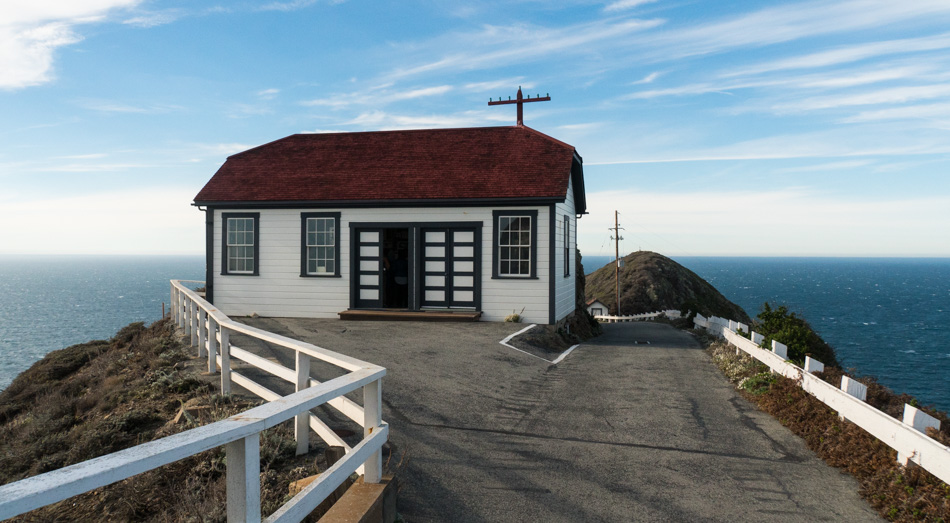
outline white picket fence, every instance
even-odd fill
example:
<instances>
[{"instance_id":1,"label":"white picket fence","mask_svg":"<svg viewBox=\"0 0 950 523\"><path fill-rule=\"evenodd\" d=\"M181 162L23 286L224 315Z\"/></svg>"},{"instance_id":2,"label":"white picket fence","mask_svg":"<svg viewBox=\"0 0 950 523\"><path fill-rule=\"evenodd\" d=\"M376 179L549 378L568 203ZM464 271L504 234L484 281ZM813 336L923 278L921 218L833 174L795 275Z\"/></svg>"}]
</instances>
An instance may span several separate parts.
<instances>
[{"instance_id":1,"label":"white picket fence","mask_svg":"<svg viewBox=\"0 0 950 523\"><path fill-rule=\"evenodd\" d=\"M676 310L663 310L665 311L660 311L623 316L599 315L593 317L598 321L609 323L626 322L652 320L663 315L671 319L676 319L681 317L680 311Z\"/></svg>"},{"instance_id":2,"label":"white picket fence","mask_svg":"<svg viewBox=\"0 0 950 523\"><path fill-rule=\"evenodd\" d=\"M381 381L386 369L326 349L235 322L183 284L204 282L171 280L171 318L189 337L199 356L207 356L209 372L219 373L222 393L229 394L233 382L265 399L268 403L223 420L111 454L9 484L0 486L0 521L133 476L220 446L226 449L227 518L229 522L260 522L260 432L294 417L298 455L308 451L310 428L327 443L345 447L346 455L269 517L266 522L300 522L354 472L363 473L365 482L377 483L381 480L382 464L381 448L388 439L388 425L381 420ZM229 340L232 331L296 351L295 368L289 369L232 345ZM352 448L309 410L326 403L363 427L364 438ZM297 392L283 397L231 369L231 358L238 359L295 384ZM347 370L347 374L322 383L310 378L310 362L314 358ZM343 396L362 387L363 406Z\"/></svg>"},{"instance_id":3,"label":"white picket fence","mask_svg":"<svg viewBox=\"0 0 950 523\"><path fill-rule=\"evenodd\" d=\"M925 432L927 427L939 428L940 421L913 407L905 404L903 420L898 420L865 403L867 387L852 378L843 375L841 386L837 388L812 374L825 368L822 363L809 357L805 361L805 370L787 360L787 346L772 340L772 351L758 347L765 337L750 331L747 325L717 317L706 318L697 314L693 322L697 328L701 327L725 339L736 348L737 355L740 350L766 365L773 371L794 380L798 380L804 390L838 412L839 416L854 423L898 452L898 462L904 465L914 462L950 485L950 448L928 437ZM736 333L740 329L751 335L751 340Z\"/></svg>"}]
</instances>

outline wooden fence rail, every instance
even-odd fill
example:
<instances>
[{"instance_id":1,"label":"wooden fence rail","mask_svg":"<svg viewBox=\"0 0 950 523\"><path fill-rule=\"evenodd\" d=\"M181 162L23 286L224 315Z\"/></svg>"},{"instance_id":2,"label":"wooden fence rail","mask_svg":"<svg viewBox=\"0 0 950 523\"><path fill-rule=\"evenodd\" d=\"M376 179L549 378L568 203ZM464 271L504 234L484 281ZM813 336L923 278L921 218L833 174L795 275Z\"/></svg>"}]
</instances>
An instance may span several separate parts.
<instances>
[{"instance_id":1,"label":"wooden fence rail","mask_svg":"<svg viewBox=\"0 0 950 523\"><path fill-rule=\"evenodd\" d=\"M97 458L5 485L0 486L0 519L6 519L133 476L220 446L226 447L227 516L230 522L261 522L259 448L261 431L294 417L298 455L309 449L309 428L331 445L345 446L347 454L268 518L268 522L301 521L354 472L362 472L365 482L378 483L382 473L381 450L388 437L388 425L381 420L381 379L387 373L384 368L318 347L233 321L183 284L204 282L172 280L170 318L198 350L198 356L207 357L209 372L220 372L222 393L229 394L233 382L265 399L268 403L223 420ZM234 346L229 341L231 332L239 332L295 351L296 369L289 369ZM364 438L352 449L309 410L327 403L364 428ZM295 384L297 392L282 396L233 371L230 364L231 356ZM347 374L322 383L309 377L310 358L316 358L347 370ZM343 396L360 388L363 392L363 406Z\"/></svg>"},{"instance_id":2,"label":"wooden fence rail","mask_svg":"<svg viewBox=\"0 0 950 523\"><path fill-rule=\"evenodd\" d=\"M939 427L939 421L906 404L903 420L896 419L866 403L861 392L863 385L844 375L840 387L835 387L785 359L785 346L777 342L773 343L773 351L762 348L754 340L761 341L763 336L751 331L752 340L736 333L735 322L716 317L705 318L698 314L693 321L697 328L704 328L729 342L733 346L768 366L772 371L799 382L804 390L839 413L842 418L854 423L870 434L898 452L898 461L905 465L915 463L950 485L950 448L927 436L924 431L927 426ZM813 369L824 368L823 364L809 358L808 367Z\"/></svg>"}]
</instances>

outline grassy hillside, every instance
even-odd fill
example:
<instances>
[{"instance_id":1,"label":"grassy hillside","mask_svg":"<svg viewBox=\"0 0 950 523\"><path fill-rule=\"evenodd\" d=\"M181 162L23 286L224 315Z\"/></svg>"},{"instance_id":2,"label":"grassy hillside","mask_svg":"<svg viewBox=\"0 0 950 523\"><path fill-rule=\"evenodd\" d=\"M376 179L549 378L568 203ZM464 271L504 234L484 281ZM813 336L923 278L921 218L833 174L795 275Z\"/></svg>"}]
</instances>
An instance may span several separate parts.
<instances>
[{"instance_id":1,"label":"grassy hillside","mask_svg":"<svg viewBox=\"0 0 950 523\"><path fill-rule=\"evenodd\" d=\"M714 315L751 324L749 316L742 308L727 299L711 285L693 272L665 256L650 251L638 251L624 256L624 266L620 270L620 315L628 315L670 309L682 310L687 309L707 316ZM595 298L608 305L615 315L615 265L611 263L586 276L586 295L588 299Z\"/></svg>"},{"instance_id":2,"label":"grassy hillside","mask_svg":"<svg viewBox=\"0 0 950 523\"><path fill-rule=\"evenodd\" d=\"M199 376L205 361L191 357L192 349L182 345L171 323L164 319L148 327L138 322L125 327L111 340L94 341L52 352L16 378L8 388L0 392L0 485L147 442L239 413L261 402L215 394L214 377ZM225 450L218 447L163 467L26 514L17 521L225 521ZM315 458L322 458L320 451L297 457L290 421L261 433L262 505L266 514L276 509L288 496L288 483L317 472ZM182 405L194 409L195 415L173 422ZM313 450L323 446L321 442L311 442Z\"/></svg>"}]
</instances>

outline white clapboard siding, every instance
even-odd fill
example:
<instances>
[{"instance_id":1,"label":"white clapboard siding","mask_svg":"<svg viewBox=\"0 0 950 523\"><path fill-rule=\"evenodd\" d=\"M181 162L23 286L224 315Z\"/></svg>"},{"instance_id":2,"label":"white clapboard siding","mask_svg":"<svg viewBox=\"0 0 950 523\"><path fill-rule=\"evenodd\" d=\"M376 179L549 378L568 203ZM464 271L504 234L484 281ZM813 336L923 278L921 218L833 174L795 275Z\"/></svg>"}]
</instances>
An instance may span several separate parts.
<instances>
[{"instance_id":1,"label":"white clapboard siding","mask_svg":"<svg viewBox=\"0 0 950 523\"><path fill-rule=\"evenodd\" d=\"M575 309L576 261L576 228L577 224L574 203L572 182L569 181L566 198L564 202L555 205L555 214L556 232L554 236L555 250L555 297L554 301L555 309L554 318L555 322L565 317ZM564 277L564 269L563 238L564 216L568 217L570 229L569 249L567 262L570 276Z\"/></svg>"},{"instance_id":2,"label":"white clapboard siding","mask_svg":"<svg viewBox=\"0 0 950 523\"><path fill-rule=\"evenodd\" d=\"M215 211L213 253L214 302L217 307L228 314L237 316L255 314L277 317L314 317L333 318L350 306L350 222L432 223L449 222L478 222L482 223L481 306L484 321L501 321L513 311L523 313L524 321L545 324L549 322L549 206L515 206L510 208L537 210L537 279L492 279L493 210L502 208L480 207L462 207L339 209L320 209L320 212L340 212L340 249L338 261L341 277L300 277L300 214L313 209L233 209ZM221 275L222 226L221 212L259 212L259 276ZM573 297L573 278L570 293Z\"/></svg>"}]
</instances>

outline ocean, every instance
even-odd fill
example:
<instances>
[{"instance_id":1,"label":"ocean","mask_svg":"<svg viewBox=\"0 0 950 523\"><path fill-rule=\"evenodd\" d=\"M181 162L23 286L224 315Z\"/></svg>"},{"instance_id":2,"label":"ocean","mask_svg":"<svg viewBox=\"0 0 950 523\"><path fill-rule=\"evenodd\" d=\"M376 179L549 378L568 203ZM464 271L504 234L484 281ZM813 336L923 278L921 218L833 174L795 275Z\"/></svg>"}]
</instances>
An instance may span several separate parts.
<instances>
[{"instance_id":1,"label":"ocean","mask_svg":"<svg viewBox=\"0 0 950 523\"><path fill-rule=\"evenodd\" d=\"M139 321L150 323L162 318L162 302L169 303L170 279L204 280L204 256L25 256L3 255L0 259L0 389L6 388L16 376L50 351L96 339L109 339L123 326Z\"/></svg>"},{"instance_id":2,"label":"ocean","mask_svg":"<svg viewBox=\"0 0 950 523\"><path fill-rule=\"evenodd\" d=\"M860 375L872 375L897 392L908 392L922 402L947 411L950 405L950 259L830 258L764 258L680 257L675 260L697 273L754 317L764 302L786 306L803 317L835 348L842 363ZM109 339L122 327L134 321L153 322L161 317L163 303L169 301L169 279L204 280L204 257L198 256L18 256L0 255L0 389L7 387L14 377L50 351L95 339ZM588 273L612 261L608 256L584 256L584 266Z\"/></svg>"},{"instance_id":3,"label":"ocean","mask_svg":"<svg viewBox=\"0 0 950 523\"><path fill-rule=\"evenodd\" d=\"M676 261L707 280L727 298L742 307L752 318L761 311L765 301L773 306L784 305L805 319L834 348L843 366L858 375L871 375L896 392L905 392L917 397L921 403L950 412L950 258L826 258L674 257ZM612 256L584 256L585 272L589 273L612 261Z\"/></svg>"}]
</instances>

